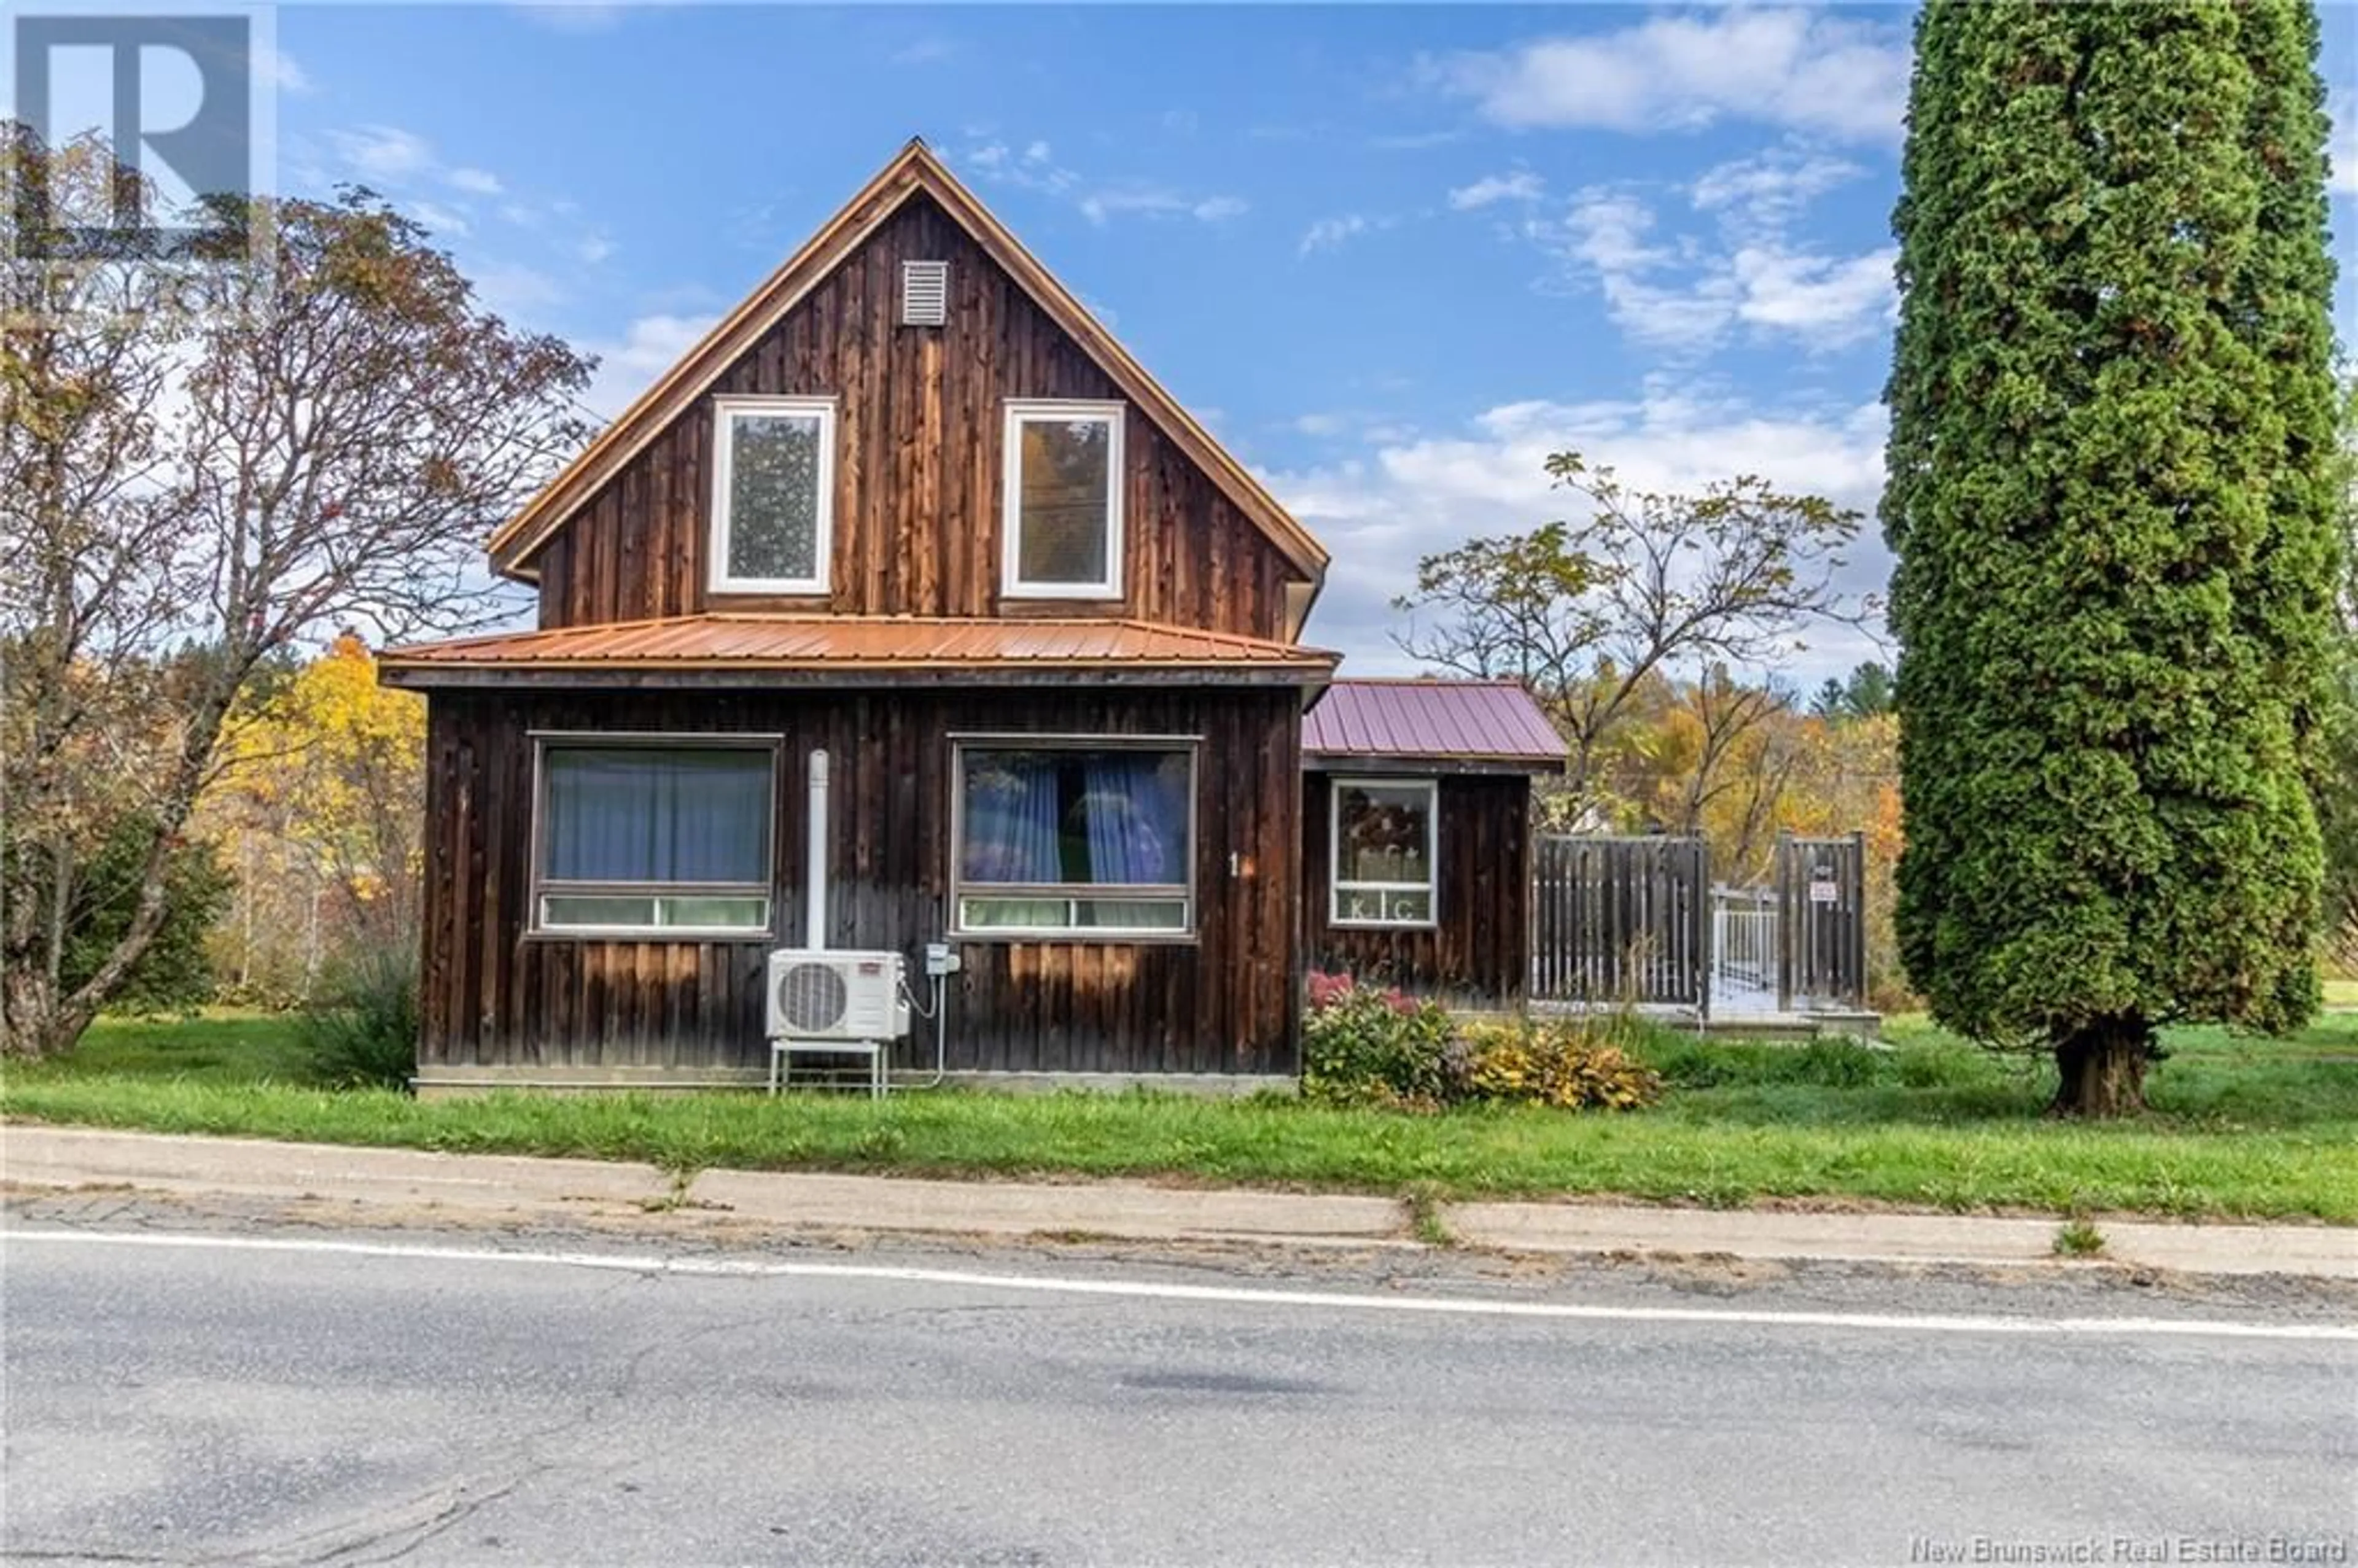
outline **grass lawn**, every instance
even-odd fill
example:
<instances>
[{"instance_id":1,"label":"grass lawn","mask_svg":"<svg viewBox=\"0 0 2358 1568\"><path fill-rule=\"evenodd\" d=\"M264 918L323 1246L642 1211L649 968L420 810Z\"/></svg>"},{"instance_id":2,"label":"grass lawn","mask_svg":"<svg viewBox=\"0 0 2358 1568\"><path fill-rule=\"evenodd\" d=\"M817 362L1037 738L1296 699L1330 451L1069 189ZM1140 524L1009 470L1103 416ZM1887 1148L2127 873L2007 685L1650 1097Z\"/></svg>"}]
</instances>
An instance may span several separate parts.
<instances>
[{"instance_id":1,"label":"grass lawn","mask_svg":"<svg viewBox=\"0 0 2358 1568\"><path fill-rule=\"evenodd\" d=\"M1726 1206L1782 1200L1862 1201L1939 1209L2358 1220L2358 1016L2342 1014L2284 1041L2245 1041L2209 1029L2177 1030L2149 1085L2154 1113L2128 1125L2072 1126L2040 1119L2051 1084L2043 1066L1987 1056L1913 1019L1892 1022L1887 1053L1829 1043L1801 1048L1656 1038L1644 1049L1671 1085L1659 1107L1627 1116L1475 1108L1433 1116L1332 1109L1273 1097L1230 1102L1163 1095L905 1093L881 1104L852 1098L718 1093L561 1097L511 1094L422 1103L391 1092L308 1088L290 1023L267 1016L102 1022L70 1058L0 1074L0 1111L16 1118L130 1128L451 1150L638 1159L672 1168L808 1168L943 1174L1110 1176L1445 1196L1599 1195Z\"/></svg>"}]
</instances>

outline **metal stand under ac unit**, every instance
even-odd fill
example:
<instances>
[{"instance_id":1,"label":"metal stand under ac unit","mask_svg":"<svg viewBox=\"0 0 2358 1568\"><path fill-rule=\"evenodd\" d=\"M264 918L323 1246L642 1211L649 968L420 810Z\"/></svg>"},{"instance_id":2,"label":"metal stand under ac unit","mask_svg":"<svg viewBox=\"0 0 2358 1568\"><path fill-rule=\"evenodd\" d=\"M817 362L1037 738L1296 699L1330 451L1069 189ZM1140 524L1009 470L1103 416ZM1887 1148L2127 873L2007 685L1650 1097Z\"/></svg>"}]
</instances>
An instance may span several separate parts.
<instances>
[{"instance_id":1,"label":"metal stand under ac unit","mask_svg":"<svg viewBox=\"0 0 2358 1568\"><path fill-rule=\"evenodd\" d=\"M768 1091L773 1096L779 1093L791 1071L792 1057L796 1052L865 1054L868 1060L871 1098L882 1098L887 1094L889 1043L879 1041L772 1039Z\"/></svg>"}]
</instances>

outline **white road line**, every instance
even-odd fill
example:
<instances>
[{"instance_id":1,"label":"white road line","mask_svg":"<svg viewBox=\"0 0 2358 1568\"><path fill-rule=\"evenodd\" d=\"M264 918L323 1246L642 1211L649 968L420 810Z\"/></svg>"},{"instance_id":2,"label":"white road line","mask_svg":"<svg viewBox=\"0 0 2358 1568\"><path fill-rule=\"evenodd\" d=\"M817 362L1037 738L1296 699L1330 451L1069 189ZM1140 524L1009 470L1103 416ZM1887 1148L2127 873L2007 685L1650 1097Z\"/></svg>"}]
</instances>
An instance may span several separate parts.
<instances>
[{"instance_id":1,"label":"white road line","mask_svg":"<svg viewBox=\"0 0 2358 1568\"><path fill-rule=\"evenodd\" d=\"M719 1278L882 1281L1052 1294L1314 1309L1571 1321L1723 1325L1914 1333L2033 1336L2210 1337L2358 1343L2358 1325L2290 1325L2131 1317L2040 1318L1952 1314L1912 1314L1623 1306L1370 1294L979 1272L923 1268L558 1251L515 1251L425 1245L145 1232L135 1233L0 1228L0 1247L22 1243L256 1251L446 1262L542 1265L622 1272Z\"/></svg>"}]
</instances>

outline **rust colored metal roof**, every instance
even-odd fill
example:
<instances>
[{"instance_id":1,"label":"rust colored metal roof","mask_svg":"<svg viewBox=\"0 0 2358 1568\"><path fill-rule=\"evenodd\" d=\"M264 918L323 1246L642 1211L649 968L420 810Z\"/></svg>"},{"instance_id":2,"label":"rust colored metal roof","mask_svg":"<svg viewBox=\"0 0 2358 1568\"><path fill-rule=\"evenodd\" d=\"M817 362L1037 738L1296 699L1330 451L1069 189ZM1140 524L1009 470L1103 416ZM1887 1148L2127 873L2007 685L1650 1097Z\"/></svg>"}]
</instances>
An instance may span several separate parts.
<instances>
[{"instance_id":1,"label":"rust colored metal roof","mask_svg":"<svg viewBox=\"0 0 2358 1568\"><path fill-rule=\"evenodd\" d=\"M1342 679L1334 682L1305 717L1303 741L1304 755L1513 763L1539 770L1559 768L1569 753L1566 745L1529 695L1511 681Z\"/></svg>"},{"instance_id":2,"label":"rust colored metal roof","mask_svg":"<svg viewBox=\"0 0 2358 1568\"><path fill-rule=\"evenodd\" d=\"M386 651L379 663L396 684L430 684L437 672L804 672L841 675L1120 671L1325 676L1339 656L1296 644L1133 620L999 620L707 613L693 616L500 633Z\"/></svg>"}]
</instances>

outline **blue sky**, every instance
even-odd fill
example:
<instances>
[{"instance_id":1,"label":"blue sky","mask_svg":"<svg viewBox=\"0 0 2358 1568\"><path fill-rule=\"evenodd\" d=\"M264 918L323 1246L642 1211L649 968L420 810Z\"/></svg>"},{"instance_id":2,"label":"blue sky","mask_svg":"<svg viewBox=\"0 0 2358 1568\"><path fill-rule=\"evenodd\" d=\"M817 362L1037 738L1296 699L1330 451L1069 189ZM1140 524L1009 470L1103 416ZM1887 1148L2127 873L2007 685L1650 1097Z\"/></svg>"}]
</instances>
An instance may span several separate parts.
<instances>
[{"instance_id":1,"label":"blue sky","mask_svg":"<svg viewBox=\"0 0 2358 1568\"><path fill-rule=\"evenodd\" d=\"M1310 633L1365 673L1408 667L1389 644L1389 610L1421 554L1559 514L1540 463L1569 446L1650 485L1682 488L1745 470L1870 511L1879 479L1890 298L1889 229L1908 61L1908 11L1898 7L1194 7L295 6L278 9L280 186L297 194L359 179L426 221L501 311L601 354L596 408L616 410L820 223L911 135L924 135L1020 236L1325 540L1336 560ZM2337 86L2336 228L2358 221L2358 29L2348 8L2327 5L2326 76ZM1857 633L1827 632L1796 663L1804 680L1876 652ZM1878 587L1886 562L1870 524L1847 575L1860 592ZM2344 276L2339 319L2350 337L2354 280Z\"/></svg>"}]
</instances>

